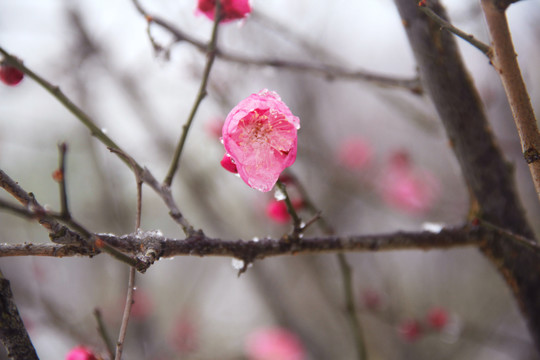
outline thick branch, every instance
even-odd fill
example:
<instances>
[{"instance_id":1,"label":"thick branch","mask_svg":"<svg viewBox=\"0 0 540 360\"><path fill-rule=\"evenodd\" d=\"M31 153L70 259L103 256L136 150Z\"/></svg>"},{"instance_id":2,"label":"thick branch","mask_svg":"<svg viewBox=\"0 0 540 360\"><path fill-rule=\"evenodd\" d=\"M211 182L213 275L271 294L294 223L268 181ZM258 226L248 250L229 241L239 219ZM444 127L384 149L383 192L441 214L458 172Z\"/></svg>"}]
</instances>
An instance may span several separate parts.
<instances>
[{"instance_id":1,"label":"thick branch","mask_svg":"<svg viewBox=\"0 0 540 360\"><path fill-rule=\"evenodd\" d=\"M424 87L430 96L445 127L453 149L460 164L463 175L480 209L479 216L493 224L529 238L534 237L517 196L511 171L500 151L491 132L478 95L460 57L454 37L446 31L440 31L440 26L420 11L415 0L395 0L417 62ZM512 240L484 244L481 249L499 269L512 289L526 319L537 346L540 350L540 268L540 258L538 252L521 243ZM442 18L448 20L445 10L438 1L434 0L429 2L430 8Z\"/></svg>"},{"instance_id":2,"label":"thick branch","mask_svg":"<svg viewBox=\"0 0 540 360\"><path fill-rule=\"evenodd\" d=\"M482 0L481 2L491 38L493 50L491 60L499 75L507 96L521 142L523 154L530 170L537 194L540 200L540 133L528 93L520 70L505 13L505 6L501 7L500 1L490 0Z\"/></svg>"},{"instance_id":3,"label":"thick branch","mask_svg":"<svg viewBox=\"0 0 540 360\"><path fill-rule=\"evenodd\" d=\"M4 345L7 351L7 355L9 359L18 360L38 360L38 357L21 318L13 297L9 282L0 271L0 339Z\"/></svg>"},{"instance_id":4,"label":"thick branch","mask_svg":"<svg viewBox=\"0 0 540 360\"><path fill-rule=\"evenodd\" d=\"M181 256L211 256L234 257L250 262L268 257L284 255L335 253L344 252L389 251L396 250L423 250L446 249L467 246L478 246L487 241L512 238L512 236L499 230L485 227L464 226L459 228L443 229L440 233L424 232L401 232L389 234L345 236L334 236L303 238L294 243L286 239L262 239L258 241L248 240L226 240L210 238L200 234L195 234L185 239L174 239L161 237L152 231L118 236L107 234L97 234L98 237L115 248L124 252L138 255L142 254L155 253L157 258ZM72 256L77 255L92 256L97 253L89 253L84 248L79 252L73 247L54 244L0 244L0 257L33 255L38 256ZM529 245L540 254L540 248L530 241Z\"/></svg>"}]
</instances>

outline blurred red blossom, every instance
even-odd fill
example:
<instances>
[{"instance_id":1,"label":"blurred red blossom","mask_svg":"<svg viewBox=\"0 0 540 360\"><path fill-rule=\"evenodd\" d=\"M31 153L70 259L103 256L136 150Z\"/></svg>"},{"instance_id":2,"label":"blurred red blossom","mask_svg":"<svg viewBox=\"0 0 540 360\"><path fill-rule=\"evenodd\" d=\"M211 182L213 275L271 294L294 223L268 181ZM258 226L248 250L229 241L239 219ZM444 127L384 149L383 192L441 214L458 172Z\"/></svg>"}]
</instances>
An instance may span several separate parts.
<instances>
[{"instance_id":1,"label":"blurred red blossom","mask_svg":"<svg viewBox=\"0 0 540 360\"><path fill-rule=\"evenodd\" d=\"M198 341L197 328L191 317L188 313L181 313L175 321L171 334L170 341L173 347L178 351L184 354L194 352L198 347Z\"/></svg>"},{"instance_id":2,"label":"blurred red blossom","mask_svg":"<svg viewBox=\"0 0 540 360\"><path fill-rule=\"evenodd\" d=\"M269 218L277 223L284 224L290 221L290 215L288 212L287 207L285 201L272 199L268 204L266 208L266 213ZM292 199L291 202L295 210L301 209L303 205L303 201L300 199Z\"/></svg>"},{"instance_id":3,"label":"blurred red blossom","mask_svg":"<svg viewBox=\"0 0 540 360\"><path fill-rule=\"evenodd\" d=\"M379 188L383 199L386 203L395 208L410 214L422 214L429 210L433 205L438 195L439 189L439 184L436 178L429 172L415 168L406 152L398 151L392 155L388 164L382 175Z\"/></svg>"},{"instance_id":4,"label":"blurred red blossom","mask_svg":"<svg viewBox=\"0 0 540 360\"><path fill-rule=\"evenodd\" d=\"M5 84L10 86L14 86L20 83L24 77L24 73L16 68L5 64L1 64L3 65L0 65L0 81L1 81Z\"/></svg>"},{"instance_id":5,"label":"blurred red blossom","mask_svg":"<svg viewBox=\"0 0 540 360\"><path fill-rule=\"evenodd\" d=\"M224 23L239 19L245 18L251 11L249 0L220 0L222 8L222 18L220 22ZM201 13L210 19L214 20L216 0L198 0L197 13Z\"/></svg>"},{"instance_id":6,"label":"blurred red blossom","mask_svg":"<svg viewBox=\"0 0 540 360\"><path fill-rule=\"evenodd\" d=\"M212 137L210 138L220 139L221 137L222 128L224 123L224 119L219 117L214 117L210 119L204 124L204 130L208 136Z\"/></svg>"},{"instance_id":7,"label":"blurred red blossom","mask_svg":"<svg viewBox=\"0 0 540 360\"><path fill-rule=\"evenodd\" d=\"M298 117L294 116L290 110L277 93L265 89L249 96L232 109L226 118L222 132L223 143L226 151L236 165L239 174L243 181L251 187L266 193L272 189L282 171L293 164L296 158L297 148L297 130L300 126L300 121Z\"/></svg>"},{"instance_id":8,"label":"blurred red blossom","mask_svg":"<svg viewBox=\"0 0 540 360\"><path fill-rule=\"evenodd\" d=\"M422 329L419 321L413 319L409 319L404 321L400 323L398 327L398 331L400 335L404 340L409 342L413 342L419 339L422 334Z\"/></svg>"},{"instance_id":9,"label":"blurred red blossom","mask_svg":"<svg viewBox=\"0 0 540 360\"><path fill-rule=\"evenodd\" d=\"M131 315L134 319L143 320L147 319L150 316L154 309L153 301L150 295L146 291L138 289L134 291L133 298L133 303L131 309Z\"/></svg>"},{"instance_id":10,"label":"blurred red blossom","mask_svg":"<svg viewBox=\"0 0 540 360\"><path fill-rule=\"evenodd\" d=\"M338 163L347 169L354 171L363 170L370 165L373 157L373 149L370 143L364 139L359 137L352 137L341 142L337 154Z\"/></svg>"},{"instance_id":11,"label":"blurred red blossom","mask_svg":"<svg viewBox=\"0 0 540 360\"><path fill-rule=\"evenodd\" d=\"M94 355L92 351L87 348L83 346L77 346L69 351L69 352L66 356L65 360L97 360L96 356Z\"/></svg>"},{"instance_id":12,"label":"blurred red blossom","mask_svg":"<svg viewBox=\"0 0 540 360\"><path fill-rule=\"evenodd\" d=\"M365 307L366 308L370 310L377 310L381 305L381 295L376 291L372 289L366 289L362 291L361 296L361 301L362 303Z\"/></svg>"},{"instance_id":13,"label":"blurred red blossom","mask_svg":"<svg viewBox=\"0 0 540 360\"><path fill-rule=\"evenodd\" d=\"M286 329L277 327L275 328L267 328L258 330L249 335L246 341L246 354L248 360L301 360L306 359L306 352L299 338L293 333Z\"/></svg>"},{"instance_id":14,"label":"blurred red blossom","mask_svg":"<svg viewBox=\"0 0 540 360\"><path fill-rule=\"evenodd\" d=\"M439 307L434 307L429 310L427 314L427 322L429 326L436 330L442 330L448 323L449 317L448 313L445 308Z\"/></svg>"}]
</instances>

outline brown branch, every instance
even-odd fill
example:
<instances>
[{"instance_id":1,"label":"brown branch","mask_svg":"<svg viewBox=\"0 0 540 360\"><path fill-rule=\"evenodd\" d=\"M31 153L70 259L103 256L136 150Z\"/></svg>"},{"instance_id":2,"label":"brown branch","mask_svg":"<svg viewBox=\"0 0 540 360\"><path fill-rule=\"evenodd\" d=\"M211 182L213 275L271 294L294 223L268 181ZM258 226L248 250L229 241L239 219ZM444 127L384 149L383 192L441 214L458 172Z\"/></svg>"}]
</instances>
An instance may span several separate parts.
<instances>
[{"instance_id":1,"label":"brown branch","mask_svg":"<svg viewBox=\"0 0 540 360\"><path fill-rule=\"evenodd\" d=\"M215 9L214 21L212 30L210 40L206 48L206 54L207 58L200 85L194 103L190 112L188 118L183 126L181 135L174 152L172 161L168 172L164 180L164 184L168 187L170 187L174 176L179 166L180 159L190 129L198 109L201 103L207 94L207 86L211 70L213 66L216 55L219 25L221 17L221 4L219 0L216 0Z\"/></svg>"},{"instance_id":2,"label":"brown branch","mask_svg":"<svg viewBox=\"0 0 540 360\"><path fill-rule=\"evenodd\" d=\"M0 47L0 51L11 64L29 76L39 84L68 109L78 119L90 130L92 135L98 139L110 149L112 149L133 171L145 175L140 178L159 194L169 208L171 216L175 221L181 225L186 235L193 231L192 227L179 210L168 187L162 186L156 181L148 169L141 167L134 159L130 157L111 139L99 129L91 118L74 103L56 86L52 84L25 66L22 61L10 54ZM52 226L47 219L43 219L42 225L47 226Z\"/></svg>"},{"instance_id":3,"label":"brown branch","mask_svg":"<svg viewBox=\"0 0 540 360\"><path fill-rule=\"evenodd\" d=\"M490 46L480 41L470 34L466 33L453 25L439 16L428 7L424 4L419 4L420 10L430 17L433 20L439 24L442 29L445 29L451 32L457 36L468 42L472 45L478 49L487 56L490 57L491 55L491 50Z\"/></svg>"},{"instance_id":4,"label":"brown branch","mask_svg":"<svg viewBox=\"0 0 540 360\"><path fill-rule=\"evenodd\" d=\"M493 51L491 61L498 73L506 93L520 139L524 157L529 167L537 194L540 200L540 134L535 116L527 90L520 71L507 20L505 10L508 5L501 6L501 0L482 0L481 3L491 38Z\"/></svg>"},{"instance_id":5,"label":"brown branch","mask_svg":"<svg viewBox=\"0 0 540 360\"><path fill-rule=\"evenodd\" d=\"M256 260L283 255L318 254L346 252L367 252L409 250L426 250L447 249L466 246L478 246L485 242L495 241L500 238L509 243L508 234L504 234L498 229L479 226L475 227L466 225L458 228L443 229L440 233L426 232L401 232L388 234L370 235L338 236L313 237L299 239L298 243L293 243L286 239L273 239L267 238L256 241L215 239L199 234L195 234L184 239L178 239L166 238L153 231L141 232L119 236L108 234L96 234L101 239L115 248L125 253L138 254L146 254L150 250L156 253L156 258L165 258L179 256L197 256L204 257L209 256L234 257L250 263ZM85 253L85 248L79 253L72 247L53 244L0 244L0 257L33 255L44 256L70 256L78 255L92 256L97 253ZM540 254L540 248L536 245L529 245L534 247L535 251Z\"/></svg>"},{"instance_id":6,"label":"brown branch","mask_svg":"<svg viewBox=\"0 0 540 360\"><path fill-rule=\"evenodd\" d=\"M323 64L312 64L296 61L280 59L262 59L252 58L226 51L216 47L216 56L221 59L243 65L263 67L273 67L286 69L294 71L301 71L318 75L323 76L329 79L339 79L368 82L385 87L396 87L406 89L415 94L422 94L422 89L418 78L409 79L392 77L364 71L359 71L347 70L340 67ZM203 42L196 39L187 34L175 25L161 17L149 14L140 4L139 0L131 0L140 14L144 16L149 22L157 24L172 34L178 43L184 41L193 45L201 51L206 51L207 45Z\"/></svg>"},{"instance_id":7,"label":"brown branch","mask_svg":"<svg viewBox=\"0 0 540 360\"><path fill-rule=\"evenodd\" d=\"M443 123L467 184L474 199L479 205L479 216L490 223L516 234L532 239L534 236L516 192L513 175L498 147L492 134L478 94L463 63L454 38L450 33L440 31L439 25L420 11L415 0L395 0L419 68L424 87L431 98ZM484 243L479 247L499 270L512 290L526 320L537 347L540 351L540 275L540 253L522 242L505 240ZM448 20L445 10L437 0L432 0L429 7L442 18Z\"/></svg>"},{"instance_id":8,"label":"brown branch","mask_svg":"<svg viewBox=\"0 0 540 360\"><path fill-rule=\"evenodd\" d=\"M39 359L21 318L13 297L9 281L3 275L0 270L0 339L4 345L7 351L7 355L9 359L18 360L37 360Z\"/></svg>"}]
</instances>

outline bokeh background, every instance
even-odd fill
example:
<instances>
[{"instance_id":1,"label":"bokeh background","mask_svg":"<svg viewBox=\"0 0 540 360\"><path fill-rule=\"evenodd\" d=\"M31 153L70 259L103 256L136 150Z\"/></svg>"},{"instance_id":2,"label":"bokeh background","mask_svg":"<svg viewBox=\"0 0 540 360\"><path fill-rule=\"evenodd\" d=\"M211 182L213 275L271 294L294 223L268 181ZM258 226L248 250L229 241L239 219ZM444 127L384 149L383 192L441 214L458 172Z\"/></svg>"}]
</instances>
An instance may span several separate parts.
<instances>
[{"instance_id":1,"label":"bokeh background","mask_svg":"<svg viewBox=\"0 0 540 360\"><path fill-rule=\"evenodd\" d=\"M290 229L270 219L265 209L274 194L255 191L219 166L224 151L214 130L238 101L265 87L276 91L301 120L297 161L291 169L338 234L362 234L424 229L426 223L458 225L464 221L469 207L467 190L440 123L429 99L399 88L386 88L353 79L333 79L299 71L242 65L217 59L211 74L209 93L198 112L172 189L186 218L209 235L225 239L279 237ZM130 155L150 169L159 180L165 176L173 150L196 95L206 56L187 42L174 43L172 36L156 25L151 28L152 37L168 51L156 54L147 36L147 23L130 1L0 1L0 45L23 60L28 67L55 84L87 112ZM246 338L256 329L277 326L289 329L301 339L309 359L351 359L356 355L344 310L343 287L335 255L272 258L259 261L240 277L229 258L164 258L137 279L137 301L126 344L126 359L244 359ZM473 248L455 250L346 254L354 270L354 290L370 359L537 359L523 320L507 286L491 264ZM58 186L50 176L58 163L57 143L65 141L69 144L67 181L72 215L93 232L133 233L136 201L134 175L61 105L33 81L26 79L17 87L0 86L0 167L51 209L59 209ZM314 64L322 63L403 78L416 76L415 63L392 0L336 1L254 0L250 18L221 26L219 46L247 57L288 59ZM73 346L83 343L99 352L104 348L95 328L94 308L101 308L111 336L117 338L128 273L126 266L103 254L95 258L1 258L0 267L10 281L20 310L41 359L62 359ZM507 158L513 163L520 195L535 231L540 232L539 207L501 84L483 53L458 39L465 62L479 90L494 131ZM540 110L540 2L525 1L512 5L508 13L519 61L537 114ZM212 24L205 16L195 16L196 0L142 1L149 12L163 17L197 39L208 41ZM46 232L36 224L0 211L0 243L49 242ZM183 238L182 230L169 218L166 208L151 190L144 189L142 227L146 230L160 229L167 237ZM478 1L445 1L454 24L487 42L488 38ZM441 331L430 330L424 317L432 307L442 307L449 315L449 324ZM407 319L419 319L425 332L416 340L408 340L400 330ZM365 161L354 164L347 163L344 143L356 143ZM391 173L397 161L404 161L412 180L405 185ZM393 187L405 186L402 193L387 194ZM314 226L308 234L320 234Z\"/></svg>"}]
</instances>

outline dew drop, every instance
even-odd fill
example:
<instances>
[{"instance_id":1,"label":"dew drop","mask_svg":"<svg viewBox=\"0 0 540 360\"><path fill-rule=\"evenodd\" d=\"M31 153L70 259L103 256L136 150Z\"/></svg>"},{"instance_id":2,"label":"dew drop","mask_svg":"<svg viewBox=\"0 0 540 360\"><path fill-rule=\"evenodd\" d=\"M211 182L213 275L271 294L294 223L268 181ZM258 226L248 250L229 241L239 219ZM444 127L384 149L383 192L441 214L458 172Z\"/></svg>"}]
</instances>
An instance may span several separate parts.
<instances>
[{"instance_id":1,"label":"dew drop","mask_svg":"<svg viewBox=\"0 0 540 360\"><path fill-rule=\"evenodd\" d=\"M244 266L244 261L239 259L233 258L232 259L232 267L237 270L239 270L243 268Z\"/></svg>"},{"instance_id":2,"label":"dew drop","mask_svg":"<svg viewBox=\"0 0 540 360\"><path fill-rule=\"evenodd\" d=\"M108 130L105 128L101 128L101 132L105 134L107 134Z\"/></svg>"},{"instance_id":3,"label":"dew drop","mask_svg":"<svg viewBox=\"0 0 540 360\"><path fill-rule=\"evenodd\" d=\"M278 187L276 187L274 193L274 198L279 201L287 199L286 198L286 196L284 192Z\"/></svg>"},{"instance_id":4,"label":"dew drop","mask_svg":"<svg viewBox=\"0 0 540 360\"><path fill-rule=\"evenodd\" d=\"M440 233L443 228L444 228L444 224L440 223L436 223L426 222L422 224L422 230L434 233Z\"/></svg>"},{"instance_id":5,"label":"dew drop","mask_svg":"<svg viewBox=\"0 0 540 360\"><path fill-rule=\"evenodd\" d=\"M252 240L254 242L259 242L260 239L257 237L253 237Z\"/></svg>"}]
</instances>

